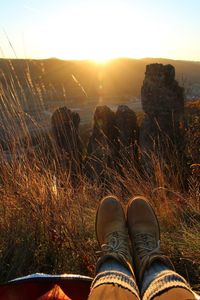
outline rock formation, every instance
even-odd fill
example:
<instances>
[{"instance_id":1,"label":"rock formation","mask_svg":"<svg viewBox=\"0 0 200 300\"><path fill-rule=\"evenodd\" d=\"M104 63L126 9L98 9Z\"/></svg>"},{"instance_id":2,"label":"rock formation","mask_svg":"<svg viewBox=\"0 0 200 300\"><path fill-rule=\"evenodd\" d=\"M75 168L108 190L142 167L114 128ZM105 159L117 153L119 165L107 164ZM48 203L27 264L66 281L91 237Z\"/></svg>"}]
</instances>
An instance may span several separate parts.
<instances>
[{"instance_id":1,"label":"rock formation","mask_svg":"<svg viewBox=\"0 0 200 300\"><path fill-rule=\"evenodd\" d=\"M113 167L114 160L117 154L117 132L115 124L115 114L111 109L106 106L98 106L95 111L94 116L93 132L89 140L87 152L87 156L85 162L85 172L88 178L99 181L103 179L108 180L107 175L108 177L108 169Z\"/></svg>"},{"instance_id":2,"label":"rock formation","mask_svg":"<svg viewBox=\"0 0 200 300\"><path fill-rule=\"evenodd\" d=\"M90 179L110 182L110 168L122 172L121 166L128 162L136 158L136 139L138 132L137 121L135 113L125 105L122 105L118 107L116 114L106 106L101 106L97 107L94 116L94 120L93 131L89 141L87 152L87 157L85 163L86 174Z\"/></svg>"},{"instance_id":3,"label":"rock formation","mask_svg":"<svg viewBox=\"0 0 200 300\"><path fill-rule=\"evenodd\" d=\"M121 105L117 108L115 119L116 117L116 127L118 131L118 136L119 150L120 160L122 160L122 162L127 161L132 161L136 162L137 158L137 149L138 131L137 118L135 112L125 105Z\"/></svg>"},{"instance_id":4,"label":"rock formation","mask_svg":"<svg viewBox=\"0 0 200 300\"><path fill-rule=\"evenodd\" d=\"M82 149L78 131L80 121L80 117L78 113L72 111L66 107L61 107L54 112L51 119L52 125L52 130L58 147L58 151L62 154L62 160L61 165L69 169L74 174L80 173L81 162L82 158L81 157Z\"/></svg>"},{"instance_id":5,"label":"rock formation","mask_svg":"<svg viewBox=\"0 0 200 300\"><path fill-rule=\"evenodd\" d=\"M166 161L169 161L172 152L180 155L183 149L183 138L180 127L181 120L184 110L184 101L183 88L180 87L175 79L175 70L172 65L152 64L146 67L145 77L141 91L141 97L143 109L145 113L145 117L140 129L140 143L143 153L143 161L150 161L150 157L152 152Z\"/></svg>"}]
</instances>

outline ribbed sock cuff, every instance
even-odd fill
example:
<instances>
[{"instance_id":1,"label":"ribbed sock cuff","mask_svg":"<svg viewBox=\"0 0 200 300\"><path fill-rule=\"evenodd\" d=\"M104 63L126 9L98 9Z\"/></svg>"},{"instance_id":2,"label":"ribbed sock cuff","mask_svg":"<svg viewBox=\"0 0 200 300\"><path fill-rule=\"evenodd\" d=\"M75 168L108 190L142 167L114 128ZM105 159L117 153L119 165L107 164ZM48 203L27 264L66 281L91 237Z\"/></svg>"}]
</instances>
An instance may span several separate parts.
<instances>
[{"instance_id":1,"label":"ribbed sock cuff","mask_svg":"<svg viewBox=\"0 0 200 300\"><path fill-rule=\"evenodd\" d=\"M92 283L91 287L91 291L95 288L103 284L110 284L117 285L129 290L131 292L139 298L139 293L138 288L135 281L133 277L127 275L121 272L115 271L106 271L98 274L97 274Z\"/></svg>"},{"instance_id":2,"label":"ribbed sock cuff","mask_svg":"<svg viewBox=\"0 0 200 300\"><path fill-rule=\"evenodd\" d=\"M170 270L166 270L168 271L164 271L160 272L157 278L151 282L145 291L142 291L142 296L143 300L152 300L155 296L159 295L165 291L175 287L183 288L188 290L192 292L190 293L193 293L189 285L185 279L181 276L175 272Z\"/></svg>"}]
</instances>

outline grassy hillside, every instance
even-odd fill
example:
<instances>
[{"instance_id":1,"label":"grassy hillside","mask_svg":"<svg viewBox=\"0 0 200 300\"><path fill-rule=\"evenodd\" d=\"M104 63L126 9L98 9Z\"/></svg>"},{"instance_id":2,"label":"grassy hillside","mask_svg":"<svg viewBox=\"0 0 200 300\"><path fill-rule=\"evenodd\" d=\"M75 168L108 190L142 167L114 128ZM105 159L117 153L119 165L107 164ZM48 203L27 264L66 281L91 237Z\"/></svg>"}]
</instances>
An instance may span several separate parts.
<instances>
[{"instance_id":1,"label":"grassy hillside","mask_svg":"<svg viewBox=\"0 0 200 300\"><path fill-rule=\"evenodd\" d=\"M79 273L93 275L97 258L96 251L98 247L95 237L94 226L95 212L101 198L106 195L112 193L119 197L124 206L130 198L136 195L144 195L149 199L156 211L161 225L162 239L162 249L170 256L178 271L197 289L199 284L200 272L200 215L199 164L198 142L199 138L199 116L200 106L198 101L188 106L186 117L187 122L186 131L188 164L187 189L183 190L177 176L173 171L176 160L169 161L169 174L164 174L161 167L162 163L152 154L155 180L142 177L139 171L131 164L124 168L124 177L112 169L106 170L114 180L109 187L88 181L83 175L79 173L79 183L75 188L71 185L69 170L65 170L58 163L61 159L61 153L55 150L55 143L50 133L42 130L35 120L33 120L35 128L40 129L35 137L34 144L26 123L27 114L23 113L19 91L23 92L23 71L14 66L15 75L11 74L16 82L6 87L6 80L0 94L1 106L4 112L1 117L1 128L8 130L10 135L9 146L10 161L5 159L6 154L1 146L0 151L0 280L3 281L34 272L63 273ZM118 71L118 76L123 77L125 73L131 85L130 73L126 73L127 67L126 60L120 60L112 66L109 78ZM68 62L54 61L52 69L59 64L75 66L81 75L85 73L85 66L81 72L77 65L81 62ZM21 141L16 133L16 123L18 132L22 133L25 138ZM138 75L136 66L132 72L141 80L144 74ZM93 72L94 68L91 63L85 62L86 66ZM31 92L35 94L35 85L31 88L31 80L29 80ZM25 62L15 61L16 65L25 66ZM31 61L36 69L41 62ZM124 66L123 72L118 70L117 65ZM54 72L48 72L52 77L54 82ZM146 61L137 61L138 66ZM18 82L17 73L21 74ZM41 95L38 101L44 100ZM53 62L47 60L47 64ZM58 79L58 85L62 82ZM35 77L39 81L40 77ZM17 119L17 123L12 121Z\"/></svg>"},{"instance_id":2,"label":"grassy hillside","mask_svg":"<svg viewBox=\"0 0 200 300\"><path fill-rule=\"evenodd\" d=\"M97 257L95 252L98 248L95 237L94 226L95 212L100 199L105 195L115 193L125 206L128 199L136 195L144 195L149 199L156 211L161 225L162 239L162 248L171 258L178 270L195 286L199 284L200 266L200 257L199 253L200 241L200 223L199 188L198 173L191 174L188 182L189 186L188 191L182 191L176 176L173 171L169 175L171 184L161 170L161 163L154 156L155 183L150 178L145 179L130 165L124 170L125 176L121 176L112 170L107 170L113 178L113 184L108 188L90 182L80 174L80 183L75 189L71 185L68 172L65 172L53 162L48 164L44 151L40 150L39 156L37 152L24 152L19 160L13 152L14 158L11 163L6 163L1 156L0 193L0 226L1 230L0 243L1 247L0 258L0 279L3 281L34 272L63 273L69 272L93 275ZM55 173L57 178L55 182Z\"/></svg>"}]
</instances>

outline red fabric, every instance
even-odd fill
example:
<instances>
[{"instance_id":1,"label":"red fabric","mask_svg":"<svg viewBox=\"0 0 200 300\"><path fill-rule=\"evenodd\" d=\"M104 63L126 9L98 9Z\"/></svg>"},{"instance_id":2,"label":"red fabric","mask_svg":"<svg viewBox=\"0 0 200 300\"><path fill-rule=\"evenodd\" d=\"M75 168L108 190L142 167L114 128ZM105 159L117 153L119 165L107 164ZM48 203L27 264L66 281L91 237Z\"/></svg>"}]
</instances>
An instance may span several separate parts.
<instances>
[{"instance_id":1,"label":"red fabric","mask_svg":"<svg viewBox=\"0 0 200 300\"><path fill-rule=\"evenodd\" d=\"M37 299L38 300L73 300L67 296L59 286L60 285L55 284L53 288L49 291Z\"/></svg>"},{"instance_id":2,"label":"red fabric","mask_svg":"<svg viewBox=\"0 0 200 300\"><path fill-rule=\"evenodd\" d=\"M63 280L52 282L48 282L40 281L42 282L27 281L17 282L1 285L0 286L0 300L44 300L48 299L48 300L52 299L61 300L61 299L65 300L69 299L74 300L87 300L90 290L91 281L85 280L74 279L70 280ZM59 294L66 298L47 298L51 296L56 292L54 291L59 291ZM45 296L46 298L41 298ZM64 292L64 296L63 295Z\"/></svg>"}]
</instances>

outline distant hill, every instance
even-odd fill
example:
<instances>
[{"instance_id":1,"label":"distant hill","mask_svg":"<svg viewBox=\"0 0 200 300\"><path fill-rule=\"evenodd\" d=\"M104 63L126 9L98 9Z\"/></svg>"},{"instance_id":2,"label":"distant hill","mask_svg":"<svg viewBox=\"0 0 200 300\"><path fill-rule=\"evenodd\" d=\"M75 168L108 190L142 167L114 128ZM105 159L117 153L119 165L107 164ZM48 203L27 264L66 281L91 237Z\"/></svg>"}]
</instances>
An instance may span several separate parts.
<instances>
[{"instance_id":1,"label":"distant hill","mask_svg":"<svg viewBox=\"0 0 200 300\"><path fill-rule=\"evenodd\" d=\"M172 64L176 69L176 77L180 84L186 88L186 93L190 96L200 96L200 62L182 61L159 58L129 59L125 58L115 59L101 66L90 61L66 61L52 58L44 60L16 59L0 59L0 82L3 88L8 88L13 82L17 89L27 91L27 89L35 90L35 93L39 92L40 97L45 101L56 101L66 97L72 101L77 101L77 103L88 100L93 101L98 97L100 92L105 97L113 97L130 98L139 97L142 83L144 78L145 68L147 64L155 63ZM34 101L37 101L35 96Z\"/></svg>"}]
</instances>

